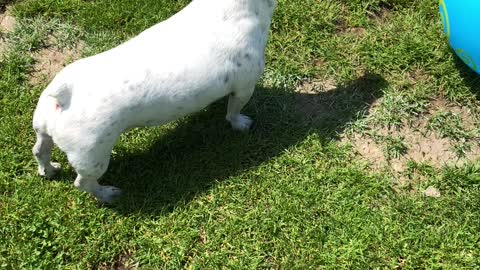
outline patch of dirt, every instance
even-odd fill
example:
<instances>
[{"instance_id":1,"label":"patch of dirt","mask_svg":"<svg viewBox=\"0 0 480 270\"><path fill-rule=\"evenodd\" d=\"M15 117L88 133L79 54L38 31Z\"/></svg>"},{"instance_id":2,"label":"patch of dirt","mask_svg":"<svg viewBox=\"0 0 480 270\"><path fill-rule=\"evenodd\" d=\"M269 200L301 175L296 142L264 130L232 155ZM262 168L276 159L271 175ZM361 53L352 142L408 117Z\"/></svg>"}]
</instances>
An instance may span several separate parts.
<instances>
[{"instance_id":1,"label":"patch of dirt","mask_svg":"<svg viewBox=\"0 0 480 270\"><path fill-rule=\"evenodd\" d=\"M473 160L474 151L470 151L465 158L457 158L456 154L452 151L453 145L451 141L447 138L440 138L431 132L425 134L426 126L426 121L422 118L419 122L419 126L414 128L405 126L399 129L387 129L385 128L376 130L377 134L381 136L391 136L397 138L402 138L407 148L407 152L398 158L394 158L389 160L384 151L386 146L371 138L356 134L350 139L355 148L360 155L368 160L374 168L379 169L389 166L394 172L398 173L405 172L407 161L414 161L418 163L427 163L438 168L446 164L453 165L461 165L468 159Z\"/></svg>"},{"instance_id":2,"label":"patch of dirt","mask_svg":"<svg viewBox=\"0 0 480 270\"><path fill-rule=\"evenodd\" d=\"M330 79L325 80L307 81L302 83L296 88L295 92L299 94L295 99L295 104L296 110L302 115L309 121L317 122L320 121L318 118L327 118L331 116L331 111L328 106L325 106L325 101L322 99L320 93L325 93L332 92L337 89L335 81Z\"/></svg>"},{"instance_id":3,"label":"patch of dirt","mask_svg":"<svg viewBox=\"0 0 480 270\"><path fill-rule=\"evenodd\" d=\"M117 258L115 262L111 264L107 263L103 263L94 268L94 269L101 270L131 270L138 269L138 264L135 264L131 262L131 254L127 253L122 255L121 255Z\"/></svg>"},{"instance_id":4,"label":"patch of dirt","mask_svg":"<svg viewBox=\"0 0 480 270\"><path fill-rule=\"evenodd\" d=\"M16 21L14 17L10 15L10 13L8 7L5 12L1 13L0 14L0 27L3 32L9 32L13 30L15 26L16 22Z\"/></svg>"},{"instance_id":5,"label":"patch of dirt","mask_svg":"<svg viewBox=\"0 0 480 270\"><path fill-rule=\"evenodd\" d=\"M336 34L342 36L351 35L359 37L363 37L366 33L366 29L362 27L351 27L348 22L344 19L343 18L339 18L336 22ZM349 9L344 5L342 5L342 10L340 14L341 14L345 15L343 16L350 15Z\"/></svg>"},{"instance_id":6,"label":"patch of dirt","mask_svg":"<svg viewBox=\"0 0 480 270\"><path fill-rule=\"evenodd\" d=\"M321 59L317 58L312 61L312 65L316 67L321 67L325 65L325 61Z\"/></svg>"},{"instance_id":7,"label":"patch of dirt","mask_svg":"<svg viewBox=\"0 0 480 270\"><path fill-rule=\"evenodd\" d=\"M393 10L393 7L385 3L382 6L381 4L379 10L371 11L367 11L370 18L370 19L378 22L381 23L385 22L390 16Z\"/></svg>"},{"instance_id":8,"label":"patch of dirt","mask_svg":"<svg viewBox=\"0 0 480 270\"><path fill-rule=\"evenodd\" d=\"M399 186L403 186L414 181L421 181L422 176L416 174L409 177L406 176L408 162L413 161L417 163L427 164L438 169L445 165L461 165L467 162L480 159L480 141L477 139L471 142L471 149L462 157L458 157L454 150L454 142L448 138L443 138L428 129L428 125L429 117L439 112L445 112L449 111L460 116L466 129L471 130L475 128L475 118L472 112L465 108L456 105L450 104L442 98L438 98L430 103L428 114L422 117L418 118L410 125L405 124L401 128L395 129L381 128L369 126L370 130L368 134L376 134L376 136L384 137L388 136L396 138L403 138L403 142L407 148L406 152L401 155L397 158L389 158L386 154L386 147L385 143L375 139L375 136L371 136L366 134L355 134L344 136L341 142L352 144L354 150L359 157L368 162L373 169L390 171L397 178Z\"/></svg>"},{"instance_id":9,"label":"patch of dirt","mask_svg":"<svg viewBox=\"0 0 480 270\"><path fill-rule=\"evenodd\" d=\"M0 32L3 33L7 33L11 32L14 28L16 24L16 21L14 17L10 15L9 9L7 8L4 12L0 13ZM6 43L3 37L3 35L0 35L0 55L3 53L6 48Z\"/></svg>"},{"instance_id":10,"label":"patch of dirt","mask_svg":"<svg viewBox=\"0 0 480 270\"><path fill-rule=\"evenodd\" d=\"M303 120L305 125L330 131L334 134L341 132L345 129L346 125L359 116L369 112L367 110L378 98L382 92L380 90L386 87L386 81L380 76L376 74L364 73L354 80L339 84L335 81L331 79L315 80L306 81L297 86L295 93L295 109Z\"/></svg>"},{"instance_id":11,"label":"patch of dirt","mask_svg":"<svg viewBox=\"0 0 480 270\"><path fill-rule=\"evenodd\" d=\"M405 125L398 129L379 128L370 126L370 134L375 134L378 136L389 136L402 139L407 148L406 152L398 158L388 158L385 153L385 145L369 135L356 134L345 136L341 141L352 144L356 153L363 159L367 161L373 169L380 170L386 169L394 174L398 180L400 185L405 184L410 180L404 176L407 168L407 163L410 161L427 164L438 169L445 165L462 165L469 161L473 161L480 158L480 143L478 140L471 143L471 150L463 157L458 157L453 148L455 143L448 138L442 138L427 128L429 116L441 111L449 111L461 116L464 125L468 129L474 128L475 122L474 118L471 113L465 108L450 104L441 97L431 102L429 109L429 113L425 116L415 120L412 125Z\"/></svg>"},{"instance_id":12,"label":"patch of dirt","mask_svg":"<svg viewBox=\"0 0 480 270\"><path fill-rule=\"evenodd\" d=\"M366 32L366 29L362 27L350 27L352 28L339 29L341 30L337 31L337 34L341 36L352 36L361 37L365 36Z\"/></svg>"},{"instance_id":13,"label":"patch of dirt","mask_svg":"<svg viewBox=\"0 0 480 270\"><path fill-rule=\"evenodd\" d=\"M56 74L61 70L69 63L73 62L81 57L81 53L84 47L84 42L79 42L74 48L64 49L60 49L53 45L55 44L51 44L46 48L42 49L34 53L33 56L36 62L34 66L34 69L29 78L29 82L34 85L43 83L51 81Z\"/></svg>"},{"instance_id":14,"label":"patch of dirt","mask_svg":"<svg viewBox=\"0 0 480 270\"><path fill-rule=\"evenodd\" d=\"M427 74L422 70L421 69L417 69L407 73L406 78L406 79L414 85L415 85L419 82L428 82L434 79L433 78L433 77Z\"/></svg>"},{"instance_id":15,"label":"patch of dirt","mask_svg":"<svg viewBox=\"0 0 480 270\"><path fill-rule=\"evenodd\" d=\"M336 82L334 80L330 79L326 79L324 80L323 80L306 81L297 86L296 91L296 92L300 93L309 94L316 94L322 92L327 92L333 90L337 88Z\"/></svg>"},{"instance_id":16,"label":"patch of dirt","mask_svg":"<svg viewBox=\"0 0 480 270\"><path fill-rule=\"evenodd\" d=\"M441 192L436 188L432 186L429 186L423 193L424 195L428 197L437 198L441 197Z\"/></svg>"},{"instance_id":17,"label":"patch of dirt","mask_svg":"<svg viewBox=\"0 0 480 270\"><path fill-rule=\"evenodd\" d=\"M351 33L356 35L357 36L364 36L366 32L366 29L362 27L355 27L347 29L347 33Z\"/></svg>"}]
</instances>

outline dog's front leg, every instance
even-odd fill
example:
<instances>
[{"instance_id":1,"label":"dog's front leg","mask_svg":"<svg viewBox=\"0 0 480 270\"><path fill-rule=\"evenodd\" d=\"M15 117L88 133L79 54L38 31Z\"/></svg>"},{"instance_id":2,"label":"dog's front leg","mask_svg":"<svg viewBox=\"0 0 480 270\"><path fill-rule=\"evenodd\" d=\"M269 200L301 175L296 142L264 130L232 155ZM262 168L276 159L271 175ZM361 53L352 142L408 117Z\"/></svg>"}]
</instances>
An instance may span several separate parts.
<instances>
[{"instance_id":1,"label":"dog's front leg","mask_svg":"<svg viewBox=\"0 0 480 270\"><path fill-rule=\"evenodd\" d=\"M103 186L98 183L98 178L85 176L78 174L74 184L79 190L87 192L91 194L98 199L101 203L110 203L121 194L121 189L111 186Z\"/></svg>"},{"instance_id":2,"label":"dog's front leg","mask_svg":"<svg viewBox=\"0 0 480 270\"><path fill-rule=\"evenodd\" d=\"M247 90L242 91L232 92L229 97L228 104L226 119L231 123L233 129L242 131L246 131L250 129L252 125L253 120L249 117L240 113L243 108L249 101L254 91L254 87L252 87Z\"/></svg>"}]
</instances>

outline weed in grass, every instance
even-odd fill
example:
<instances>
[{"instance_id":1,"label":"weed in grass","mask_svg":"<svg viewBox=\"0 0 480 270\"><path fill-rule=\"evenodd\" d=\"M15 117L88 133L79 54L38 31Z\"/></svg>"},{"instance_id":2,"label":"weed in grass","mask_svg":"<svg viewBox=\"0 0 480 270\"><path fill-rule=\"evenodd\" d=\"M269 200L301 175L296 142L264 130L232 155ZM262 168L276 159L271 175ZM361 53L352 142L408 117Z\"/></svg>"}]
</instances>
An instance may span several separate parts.
<instances>
[{"instance_id":1,"label":"weed in grass","mask_svg":"<svg viewBox=\"0 0 480 270\"><path fill-rule=\"evenodd\" d=\"M429 130L437 132L442 138L447 138L451 139L454 143L453 145L455 153L460 157L464 157L471 149L471 140L475 138L474 131L475 130L467 131L462 123L462 119L458 115L448 111L444 112L439 112L431 117L428 122L427 127Z\"/></svg>"},{"instance_id":2,"label":"weed in grass","mask_svg":"<svg viewBox=\"0 0 480 270\"><path fill-rule=\"evenodd\" d=\"M17 45L14 47L18 50L30 52L38 50L54 44L59 48L70 48L74 47L78 40L82 38L82 34L79 28L69 24L61 22L57 19L48 20L40 17L37 17L32 19L22 19L17 22L15 30L9 33L8 37L9 43Z\"/></svg>"},{"instance_id":3,"label":"weed in grass","mask_svg":"<svg viewBox=\"0 0 480 270\"><path fill-rule=\"evenodd\" d=\"M388 161L394 158L398 159L399 158L407 152L408 148L404 141L404 137L383 136L385 137L376 138L377 142L378 142L384 145L384 153Z\"/></svg>"},{"instance_id":4,"label":"weed in grass","mask_svg":"<svg viewBox=\"0 0 480 270\"><path fill-rule=\"evenodd\" d=\"M405 124L410 124L414 117L419 117L426 113L429 103L429 96L424 93L418 91L416 92L404 92L386 95L382 100L377 110L377 114L374 120L376 124L385 127L391 127L398 128Z\"/></svg>"},{"instance_id":5,"label":"weed in grass","mask_svg":"<svg viewBox=\"0 0 480 270\"><path fill-rule=\"evenodd\" d=\"M473 136L470 132L466 131L463 126L461 118L456 114L449 111L444 112L439 112L431 117L428 122L427 126L429 130L435 131L442 137L447 137L453 140L458 141L466 141L472 138Z\"/></svg>"},{"instance_id":6,"label":"weed in grass","mask_svg":"<svg viewBox=\"0 0 480 270\"><path fill-rule=\"evenodd\" d=\"M15 29L10 33L8 37L10 44L14 44L13 49L24 52L31 52L37 50L46 46L47 38L50 31L50 28L48 24L45 24L45 20L38 19L36 20L28 20L18 21Z\"/></svg>"},{"instance_id":7,"label":"weed in grass","mask_svg":"<svg viewBox=\"0 0 480 270\"><path fill-rule=\"evenodd\" d=\"M412 160L409 160L406 165L406 172L410 174L418 174L426 176L429 178L434 177L437 175L437 170L431 165L427 163L419 163Z\"/></svg>"}]
</instances>

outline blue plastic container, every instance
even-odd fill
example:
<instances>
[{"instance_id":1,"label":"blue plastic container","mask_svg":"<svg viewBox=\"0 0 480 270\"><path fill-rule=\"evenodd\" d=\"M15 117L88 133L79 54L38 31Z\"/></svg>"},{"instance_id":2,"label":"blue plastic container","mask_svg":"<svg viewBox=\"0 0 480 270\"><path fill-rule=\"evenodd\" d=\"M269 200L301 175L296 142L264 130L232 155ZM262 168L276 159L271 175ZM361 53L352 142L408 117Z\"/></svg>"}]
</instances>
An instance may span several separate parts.
<instances>
[{"instance_id":1,"label":"blue plastic container","mask_svg":"<svg viewBox=\"0 0 480 270\"><path fill-rule=\"evenodd\" d=\"M444 31L448 38L451 46L459 57L471 68L476 72L480 74L480 0L440 0L440 14L444 27Z\"/></svg>"}]
</instances>

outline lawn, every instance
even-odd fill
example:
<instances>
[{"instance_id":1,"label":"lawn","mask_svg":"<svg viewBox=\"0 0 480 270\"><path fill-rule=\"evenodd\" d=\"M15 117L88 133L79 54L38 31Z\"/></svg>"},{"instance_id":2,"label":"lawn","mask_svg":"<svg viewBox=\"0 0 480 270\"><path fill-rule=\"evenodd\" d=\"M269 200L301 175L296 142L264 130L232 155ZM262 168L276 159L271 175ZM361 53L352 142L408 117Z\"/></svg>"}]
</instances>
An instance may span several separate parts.
<instances>
[{"instance_id":1,"label":"lawn","mask_svg":"<svg viewBox=\"0 0 480 270\"><path fill-rule=\"evenodd\" d=\"M198 113L158 128L136 129L124 134L115 146L109 168L100 182L117 186L125 192L112 206L100 205L90 196L73 188L74 171L68 165L64 154L57 150L52 157L65 168L57 180L39 178L31 150L35 140L31 122L34 108L41 92L62 66L82 56L89 56L113 47L180 10L190 1L147 0L143 1L115 0L30 0L16 1L0 0L0 268L7 269L480 269L480 78L461 63L448 46L438 14L438 2L431 0L278 0L267 50L267 68L245 112L256 120L255 128L249 134L232 131L224 118L227 101L221 100Z\"/></svg>"}]
</instances>

